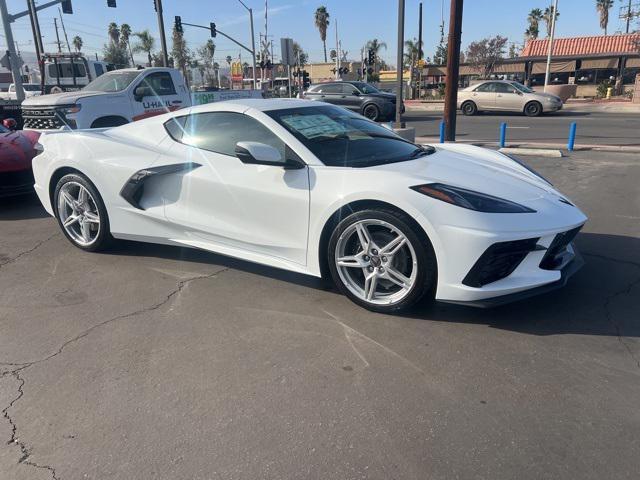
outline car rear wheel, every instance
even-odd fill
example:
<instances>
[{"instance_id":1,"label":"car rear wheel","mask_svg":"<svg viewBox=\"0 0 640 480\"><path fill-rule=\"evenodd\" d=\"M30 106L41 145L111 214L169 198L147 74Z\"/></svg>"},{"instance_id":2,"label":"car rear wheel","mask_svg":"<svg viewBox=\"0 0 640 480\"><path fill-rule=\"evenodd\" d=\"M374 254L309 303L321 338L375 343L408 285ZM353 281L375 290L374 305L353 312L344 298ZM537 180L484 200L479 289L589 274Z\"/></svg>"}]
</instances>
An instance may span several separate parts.
<instances>
[{"instance_id":1,"label":"car rear wheel","mask_svg":"<svg viewBox=\"0 0 640 480\"><path fill-rule=\"evenodd\" d=\"M539 102L533 101L534 102L530 102L525 105L524 113L528 116L532 117L539 116L542 112L542 106Z\"/></svg>"},{"instance_id":2,"label":"car rear wheel","mask_svg":"<svg viewBox=\"0 0 640 480\"><path fill-rule=\"evenodd\" d=\"M380 112L377 106L373 104L369 104L364 107L363 111L363 115L367 118L373 121L377 121L378 120L380 116Z\"/></svg>"},{"instance_id":3,"label":"car rear wheel","mask_svg":"<svg viewBox=\"0 0 640 480\"><path fill-rule=\"evenodd\" d=\"M471 101L467 101L469 102L465 102L462 106L461 109L464 115L471 116L475 115L478 112L477 107L475 103Z\"/></svg>"},{"instance_id":4,"label":"car rear wheel","mask_svg":"<svg viewBox=\"0 0 640 480\"><path fill-rule=\"evenodd\" d=\"M384 313L393 313L409 308L434 289L437 275L435 255L429 241L423 233L415 231L410 219L398 212L375 209L357 212L352 214L339 223L332 234L328 247L329 268L334 282L345 295L357 304L373 311Z\"/></svg>"},{"instance_id":5,"label":"car rear wheel","mask_svg":"<svg viewBox=\"0 0 640 480\"><path fill-rule=\"evenodd\" d=\"M68 174L61 178L57 184L54 194L56 218L65 236L77 247L87 251L96 251L104 249L110 245L113 240L109 230L109 222L105 206L95 186L84 176L80 174Z\"/></svg>"}]
</instances>

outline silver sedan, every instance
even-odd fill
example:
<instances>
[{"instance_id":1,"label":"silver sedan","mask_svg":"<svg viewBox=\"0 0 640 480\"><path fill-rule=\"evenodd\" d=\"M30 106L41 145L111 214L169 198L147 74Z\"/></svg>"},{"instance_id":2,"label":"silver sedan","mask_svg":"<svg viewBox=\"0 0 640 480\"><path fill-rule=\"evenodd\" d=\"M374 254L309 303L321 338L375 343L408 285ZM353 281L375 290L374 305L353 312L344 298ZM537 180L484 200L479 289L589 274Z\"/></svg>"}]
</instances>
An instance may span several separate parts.
<instances>
[{"instance_id":1,"label":"silver sedan","mask_svg":"<svg viewBox=\"0 0 640 480\"><path fill-rule=\"evenodd\" d=\"M466 115L473 115L480 111L504 111L521 112L528 116L537 116L543 113L556 111L562 108L563 102L558 96L546 93L537 92L515 81L497 80L487 80L468 87L458 92L457 107Z\"/></svg>"}]
</instances>

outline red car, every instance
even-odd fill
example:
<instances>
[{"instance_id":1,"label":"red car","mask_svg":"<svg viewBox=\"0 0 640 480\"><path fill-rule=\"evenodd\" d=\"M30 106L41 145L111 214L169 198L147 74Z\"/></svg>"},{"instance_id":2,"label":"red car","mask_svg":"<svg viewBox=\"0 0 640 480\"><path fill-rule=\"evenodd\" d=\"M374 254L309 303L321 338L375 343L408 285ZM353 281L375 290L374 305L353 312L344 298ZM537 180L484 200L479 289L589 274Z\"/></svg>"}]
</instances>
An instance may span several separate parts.
<instances>
[{"instance_id":1,"label":"red car","mask_svg":"<svg viewBox=\"0 0 640 480\"><path fill-rule=\"evenodd\" d=\"M30 131L12 131L2 124L0 124L0 198L10 196L28 194L33 192L33 187L34 181L31 164L32 160L36 153L34 147L40 135L38 132Z\"/></svg>"}]
</instances>

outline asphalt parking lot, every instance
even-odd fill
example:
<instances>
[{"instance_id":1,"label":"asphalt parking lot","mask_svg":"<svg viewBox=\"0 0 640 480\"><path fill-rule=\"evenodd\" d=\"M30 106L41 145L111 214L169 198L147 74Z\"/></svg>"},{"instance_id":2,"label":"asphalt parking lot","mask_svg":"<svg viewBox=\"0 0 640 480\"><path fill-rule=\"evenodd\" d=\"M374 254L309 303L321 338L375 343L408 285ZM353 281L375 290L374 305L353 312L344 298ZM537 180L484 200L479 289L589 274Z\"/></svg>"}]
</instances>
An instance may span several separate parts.
<instances>
[{"instance_id":1,"label":"asphalt parking lot","mask_svg":"<svg viewBox=\"0 0 640 480\"><path fill-rule=\"evenodd\" d=\"M124 242L107 254L88 254L71 246L34 198L5 200L0 207L0 388L0 472L3 479L453 479L559 478L594 479L637 479L640 466L640 164L639 155L583 152L561 159L525 158L579 205L591 219L576 240L587 264L563 290L494 310L479 310L449 305L424 305L404 317L368 313L313 279L198 251Z\"/></svg>"}]
</instances>

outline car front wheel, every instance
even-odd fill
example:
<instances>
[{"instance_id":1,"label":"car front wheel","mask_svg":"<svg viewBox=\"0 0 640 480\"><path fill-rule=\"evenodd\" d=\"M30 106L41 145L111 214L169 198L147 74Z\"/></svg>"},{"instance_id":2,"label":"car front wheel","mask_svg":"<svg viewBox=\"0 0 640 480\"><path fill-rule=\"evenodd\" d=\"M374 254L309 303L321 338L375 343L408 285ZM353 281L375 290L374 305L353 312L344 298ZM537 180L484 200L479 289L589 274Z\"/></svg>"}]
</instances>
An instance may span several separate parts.
<instances>
[{"instance_id":1,"label":"car front wheel","mask_svg":"<svg viewBox=\"0 0 640 480\"><path fill-rule=\"evenodd\" d=\"M534 102L529 102L525 107L524 111L526 115L532 117L539 116L542 112L542 106L539 102L533 101Z\"/></svg>"},{"instance_id":2,"label":"car front wheel","mask_svg":"<svg viewBox=\"0 0 640 480\"><path fill-rule=\"evenodd\" d=\"M426 235L413 226L411 220L399 212L382 210L367 210L353 213L338 224L331 237L328 248L329 267L334 281L340 290L354 302L370 310L383 313L394 313L408 308L434 290L437 274L435 254Z\"/></svg>"},{"instance_id":3,"label":"car front wheel","mask_svg":"<svg viewBox=\"0 0 640 480\"><path fill-rule=\"evenodd\" d=\"M364 107L363 111L363 115L370 120L374 121L378 120L380 116L380 112L378 107L377 106L373 104L369 104Z\"/></svg>"},{"instance_id":4,"label":"car front wheel","mask_svg":"<svg viewBox=\"0 0 640 480\"><path fill-rule=\"evenodd\" d=\"M88 251L97 251L107 248L112 240L107 213L103 201L94 185L82 174L67 174L58 181L54 194L56 218L65 236L78 248Z\"/></svg>"}]
</instances>

